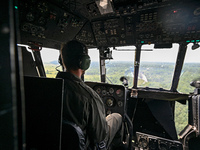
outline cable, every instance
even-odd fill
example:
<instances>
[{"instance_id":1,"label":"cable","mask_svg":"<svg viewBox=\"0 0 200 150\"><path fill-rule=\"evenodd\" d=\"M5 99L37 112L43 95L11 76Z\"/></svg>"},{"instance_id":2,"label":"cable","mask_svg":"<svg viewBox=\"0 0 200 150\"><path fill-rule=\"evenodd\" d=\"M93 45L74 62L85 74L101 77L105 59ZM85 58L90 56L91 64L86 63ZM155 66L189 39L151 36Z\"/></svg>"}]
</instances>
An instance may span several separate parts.
<instances>
[{"instance_id":1,"label":"cable","mask_svg":"<svg viewBox=\"0 0 200 150\"><path fill-rule=\"evenodd\" d=\"M111 80L106 76L106 77L109 81L112 85L113 84Z\"/></svg>"},{"instance_id":2,"label":"cable","mask_svg":"<svg viewBox=\"0 0 200 150\"><path fill-rule=\"evenodd\" d=\"M55 70L56 68L56 71L61 72L58 68L63 66L62 65L58 65L60 66L56 66Z\"/></svg>"}]
</instances>

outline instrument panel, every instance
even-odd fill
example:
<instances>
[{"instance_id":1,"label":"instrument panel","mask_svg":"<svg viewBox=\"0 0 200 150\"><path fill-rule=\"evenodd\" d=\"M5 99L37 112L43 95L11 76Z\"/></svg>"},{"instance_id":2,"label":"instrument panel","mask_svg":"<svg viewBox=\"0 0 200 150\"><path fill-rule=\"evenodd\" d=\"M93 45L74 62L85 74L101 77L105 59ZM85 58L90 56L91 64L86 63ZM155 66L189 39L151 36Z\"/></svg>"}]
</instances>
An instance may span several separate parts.
<instances>
[{"instance_id":1,"label":"instrument panel","mask_svg":"<svg viewBox=\"0 0 200 150\"><path fill-rule=\"evenodd\" d=\"M182 4L171 7L159 8L149 10L145 10L137 13L136 32L136 39L137 39L136 43L145 44L158 43L162 44L167 43L174 43L187 42L185 43L194 42L199 42L199 37L200 27L198 23L200 20L200 12L199 14L200 7L200 3L187 3L183 4L182 2Z\"/></svg>"},{"instance_id":2,"label":"instrument panel","mask_svg":"<svg viewBox=\"0 0 200 150\"><path fill-rule=\"evenodd\" d=\"M123 45L131 45L136 42L134 37L135 31L134 33L135 24L132 16L127 16L123 18L122 17L118 18L109 19L100 21L96 21L92 22L92 27L95 37L96 41L98 46L103 46L108 45L112 46Z\"/></svg>"},{"instance_id":3,"label":"instrument panel","mask_svg":"<svg viewBox=\"0 0 200 150\"><path fill-rule=\"evenodd\" d=\"M133 45L144 44L160 44L179 43L184 42L188 43L193 42L200 42L200 2L196 0L189 1L187 0L183 1L179 0L174 1L170 0L155 0L147 1L148 0L133 1L128 0L122 1L113 0L113 13L105 15L102 15L99 11L94 1L83 0L85 1L71 3L67 1L62 1L42 0L44 1L34 0L27 1L25 0L21 0L19 4L19 28L21 35L21 41L23 45L30 41L41 43L45 46L57 48L60 44L70 40L75 39L85 44L89 47L109 47Z\"/></svg>"},{"instance_id":4,"label":"instrument panel","mask_svg":"<svg viewBox=\"0 0 200 150\"><path fill-rule=\"evenodd\" d=\"M139 148L145 150L183 150L183 146L182 146L181 142L173 140L171 140L155 136L139 132L136 132L137 142Z\"/></svg>"},{"instance_id":5,"label":"instrument panel","mask_svg":"<svg viewBox=\"0 0 200 150\"><path fill-rule=\"evenodd\" d=\"M124 87L124 86L119 85L115 85L104 83L88 82L84 82L93 89L101 98L104 103L105 107L106 115L108 115L112 113L118 113L122 115L123 117L124 113L126 104L126 91Z\"/></svg>"},{"instance_id":6,"label":"instrument panel","mask_svg":"<svg viewBox=\"0 0 200 150\"><path fill-rule=\"evenodd\" d=\"M19 28L21 35L21 42L26 45L29 41L33 41L37 43L42 43L44 47L45 46L57 48L59 49L59 45L60 43L64 43L69 40L74 38L75 36L80 30L84 25L86 23L86 19L82 18L81 16L75 15L58 6L53 4L48 1L42 0L44 1L34 0L27 1L25 0L20 0L18 12L19 12Z\"/></svg>"}]
</instances>

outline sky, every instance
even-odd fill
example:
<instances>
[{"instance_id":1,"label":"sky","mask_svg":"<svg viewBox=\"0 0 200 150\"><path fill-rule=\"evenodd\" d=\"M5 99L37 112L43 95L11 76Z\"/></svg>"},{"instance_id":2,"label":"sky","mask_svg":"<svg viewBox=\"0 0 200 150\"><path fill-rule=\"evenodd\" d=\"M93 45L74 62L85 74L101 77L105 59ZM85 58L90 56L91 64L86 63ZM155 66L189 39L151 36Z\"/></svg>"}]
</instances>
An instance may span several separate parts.
<instances>
[{"instance_id":1,"label":"sky","mask_svg":"<svg viewBox=\"0 0 200 150\"><path fill-rule=\"evenodd\" d=\"M174 62L175 64L179 46L178 44L173 44L173 47L170 49L158 49L151 51L142 51L141 56L141 62ZM129 46L127 47L117 47L118 50L120 50L120 51L112 50L112 52L113 60L120 61L134 61L134 59L135 51L122 51L122 49L131 49L135 50L135 46ZM45 63L53 61L57 61L58 59L59 54L59 50L56 50L47 48L43 48L41 52L41 54L42 58ZM199 48L195 50L191 50L192 43L188 45L188 48L187 53L185 58L185 62L196 62L200 63L200 48ZM97 49L91 49L89 50L89 54L90 56L92 61L98 61L99 59L99 53ZM152 44L150 45L145 45L141 48L146 50L148 50L146 49L152 50L154 45Z\"/></svg>"},{"instance_id":2,"label":"sky","mask_svg":"<svg viewBox=\"0 0 200 150\"><path fill-rule=\"evenodd\" d=\"M41 56L44 63L46 63L54 61L58 61L59 53L60 55L59 50L51 49L47 48L43 48L41 51Z\"/></svg>"}]
</instances>

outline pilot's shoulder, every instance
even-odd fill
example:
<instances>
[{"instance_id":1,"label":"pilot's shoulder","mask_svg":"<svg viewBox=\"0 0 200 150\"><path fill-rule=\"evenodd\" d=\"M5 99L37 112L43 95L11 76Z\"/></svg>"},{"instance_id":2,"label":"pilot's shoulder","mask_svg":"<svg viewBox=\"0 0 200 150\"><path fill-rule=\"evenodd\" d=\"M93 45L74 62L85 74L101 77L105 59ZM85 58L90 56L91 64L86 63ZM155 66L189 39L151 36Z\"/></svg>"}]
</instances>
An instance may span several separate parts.
<instances>
[{"instance_id":1,"label":"pilot's shoulder","mask_svg":"<svg viewBox=\"0 0 200 150\"><path fill-rule=\"evenodd\" d=\"M81 86L83 86L83 87L91 96L91 97L99 99L101 99L97 93L89 86L83 82L82 81Z\"/></svg>"}]
</instances>

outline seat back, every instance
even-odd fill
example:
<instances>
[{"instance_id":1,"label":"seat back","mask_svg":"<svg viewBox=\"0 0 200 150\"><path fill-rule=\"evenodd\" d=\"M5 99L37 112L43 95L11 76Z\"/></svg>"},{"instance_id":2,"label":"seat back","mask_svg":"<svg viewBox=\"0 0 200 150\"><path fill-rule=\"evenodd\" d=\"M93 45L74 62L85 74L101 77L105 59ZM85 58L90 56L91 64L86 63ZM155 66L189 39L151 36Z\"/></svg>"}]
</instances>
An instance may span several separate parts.
<instances>
[{"instance_id":1,"label":"seat back","mask_svg":"<svg viewBox=\"0 0 200 150\"><path fill-rule=\"evenodd\" d=\"M40 150L59 150L60 148L61 135L62 115L62 110L63 88L63 80L61 79L45 78L33 77L25 76L24 79L25 97L26 127L26 146L27 150L35 149Z\"/></svg>"},{"instance_id":2,"label":"seat back","mask_svg":"<svg viewBox=\"0 0 200 150\"><path fill-rule=\"evenodd\" d=\"M83 133L80 127L73 123L62 119L62 115L63 93L64 95L63 88L63 80L61 79L46 78L26 76L24 77L25 99L26 125L26 144L27 149L47 150L85 150L85 138Z\"/></svg>"},{"instance_id":3,"label":"seat back","mask_svg":"<svg viewBox=\"0 0 200 150\"><path fill-rule=\"evenodd\" d=\"M73 123L69 121L65 120L63 120L62 127L61 148L63 150L85 150L86 148L85 142L85 138L83 133L80 127Z\"/></svg>"}]
</instances>

